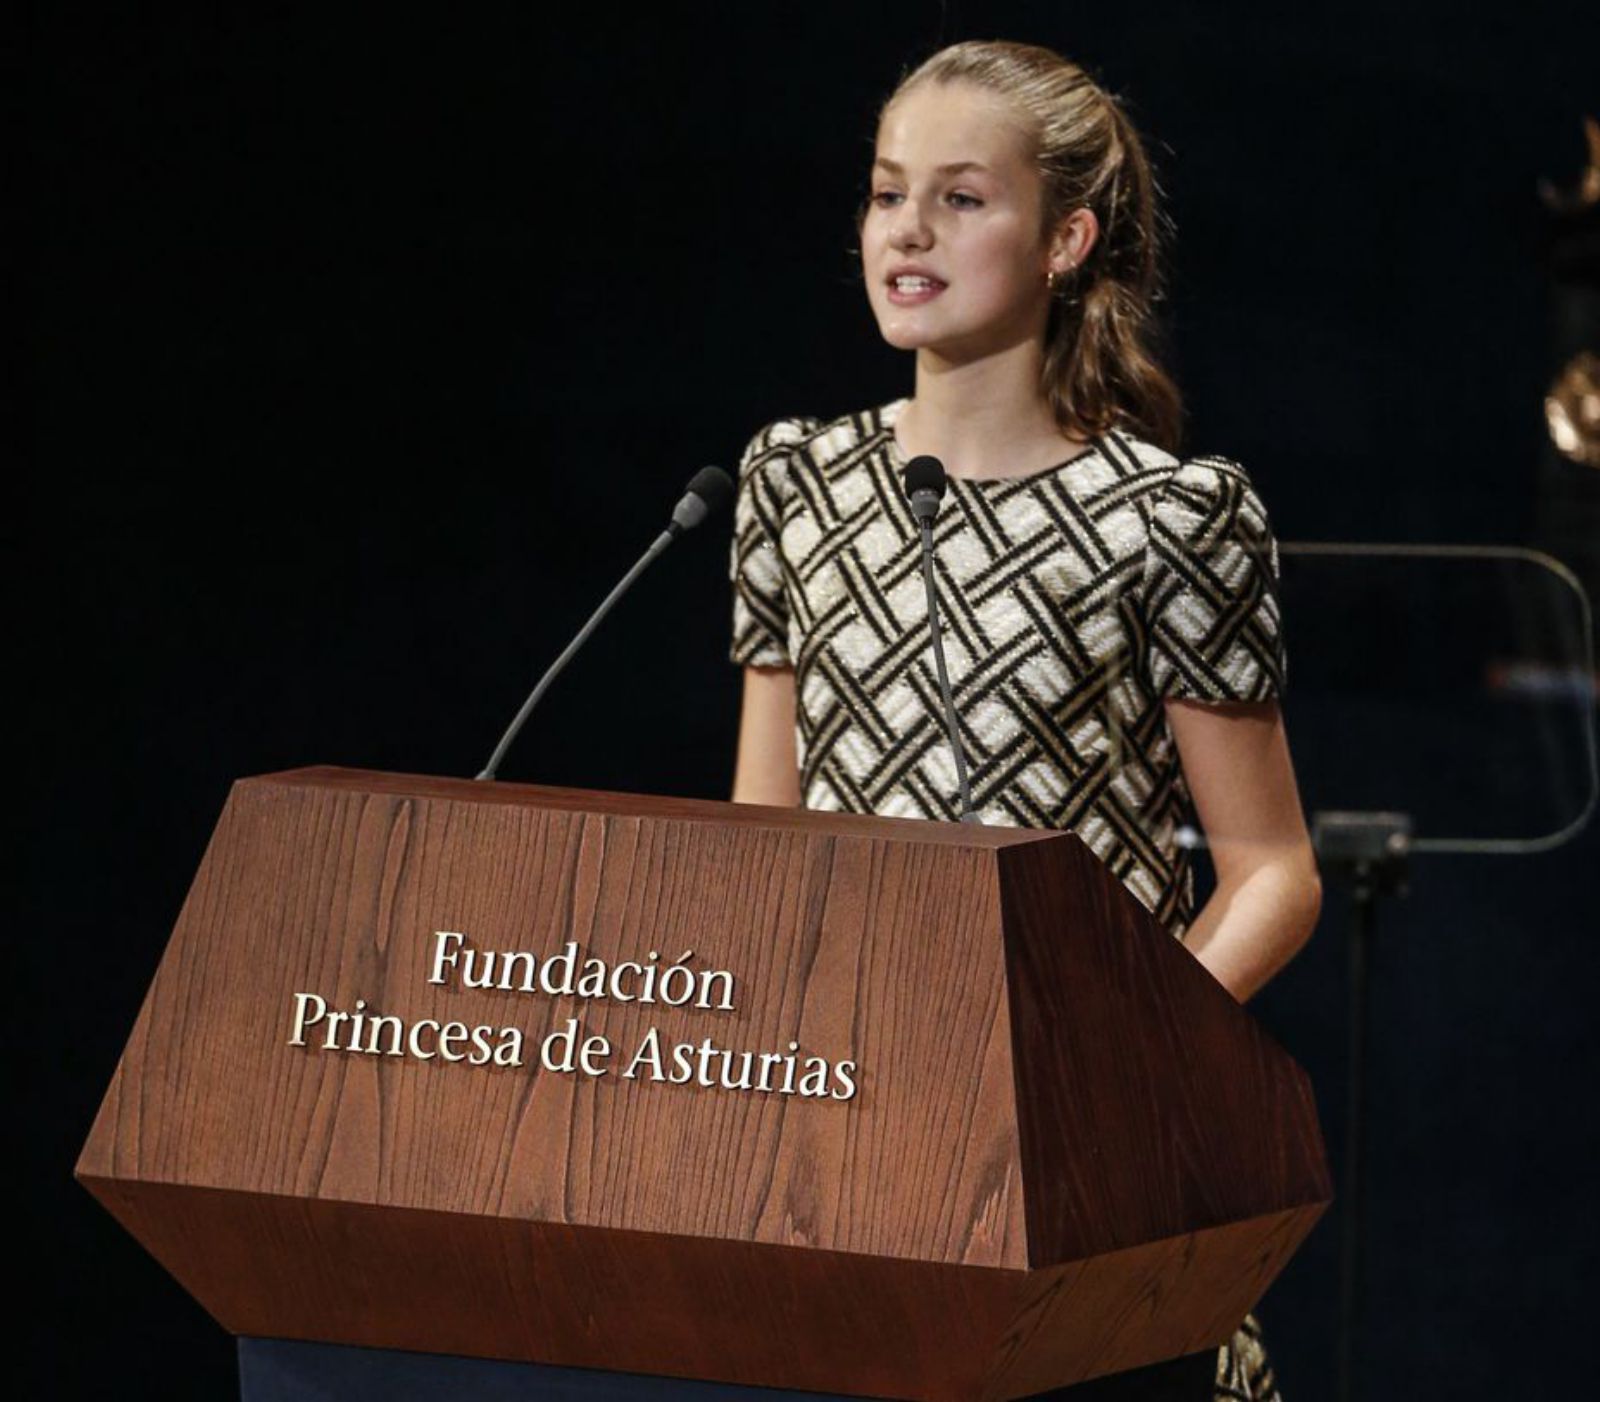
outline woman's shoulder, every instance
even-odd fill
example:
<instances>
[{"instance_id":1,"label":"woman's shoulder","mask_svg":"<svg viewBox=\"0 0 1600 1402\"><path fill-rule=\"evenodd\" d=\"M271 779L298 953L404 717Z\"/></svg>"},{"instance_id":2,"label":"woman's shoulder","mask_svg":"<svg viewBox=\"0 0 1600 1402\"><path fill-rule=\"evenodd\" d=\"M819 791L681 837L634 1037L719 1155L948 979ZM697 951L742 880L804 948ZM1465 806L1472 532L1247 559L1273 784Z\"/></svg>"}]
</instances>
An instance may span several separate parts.
<instances>
[{"instance_id":1,"label":"woman's shoulder","mask_svg":"<svg viewBox=\"0 0 1600 1402\"><path fill-rule=\"evenodd\" d=\"M1113 428L1100 437L1099 444L1104 454L1147 489L1153 499L1194 499L1200 497L1224 497L1244 492L1255 494L1249 472L1238 460L1226 454L1207 452L1190 456L1174 453L1125 428Z\"/></svg>"},{"instance_id":2,"label":"woman's shoulder","mask_svg":"<svg viewBox=\"0 0 1600 1402\"><path fill-rule=\"evenodd\" d=\"M783 458L789 466L798 464L820 469L871 440L882 438L892 431L884 418L884 405L829 417L803 414L787 415L764 424L750 437L741 466L747 469L760 459Z\"/></svg>"},{"instance_id":3,"label":"woman's shoulder","mask_svg":"<svg viewBox=\"0 0 1600 1402\"><path fill-rule=\"evenodd\" d=\"M763 424L756 430L750 441L760 446L787 445L803 441L815 431L823 421L815 416L798 414L780 417Z\"/></svg>"},{"instance_id":4,"label":"woman's shoulder","mask_svg":"<svg viewBox=\"0 0 1600 1402\"><path fill-rule=\"evenodd\" d=\"M739 458L737 477L741 500L752 491L780 503L791 494L790 473L796 456L804 451L806 442L819 423L815 416L789 415L764 423L748 439Z\"/></svg>"},{"instance_id":5,"label":"woman's shoulder","mask_svg":"<svg viewBox=\"0 0 1600 1402\"><path fill-rule=\"evenodd\" d=\"M1269 554L1276 574L1276 548L1269 513L1246 468L1235 458L1218 452L1177 455L1120 428L1103 435L1100 446L1109 458L1119 454L1128 466L1124 472L1124 489L1138 473L1133 491L1143 523L1148 577L1159 559L1203 558L1219 569L1217 561L1241 549Z\"/></svg>"}]
</instances>

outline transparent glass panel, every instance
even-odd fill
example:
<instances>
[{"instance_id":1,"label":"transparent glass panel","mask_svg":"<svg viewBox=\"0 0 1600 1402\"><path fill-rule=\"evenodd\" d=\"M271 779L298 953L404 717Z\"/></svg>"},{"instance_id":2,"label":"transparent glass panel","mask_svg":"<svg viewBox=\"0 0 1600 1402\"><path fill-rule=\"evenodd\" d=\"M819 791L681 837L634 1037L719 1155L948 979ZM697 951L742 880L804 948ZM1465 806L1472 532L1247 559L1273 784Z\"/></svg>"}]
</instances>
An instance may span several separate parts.
<instances>
[{"instance_id":1,"label":"transparent glass panel","mask_svg":"<svg viewBox=\"0 0 1600 1402\"><path fill-rule=\"evenodd\" d=\"M1283 708L1305 813L1381 811L1409 816L1412 852L1529 852L1549 849L1576 836L1593 814L1599 782L1595 732L1597 689L1591 607L1578 579L1553 557L1521 547L1280 543L1280 605L1288 658ZM1187 832L1186 843L1205 846L1205 835Z\"/></svg>"}]
</instances>

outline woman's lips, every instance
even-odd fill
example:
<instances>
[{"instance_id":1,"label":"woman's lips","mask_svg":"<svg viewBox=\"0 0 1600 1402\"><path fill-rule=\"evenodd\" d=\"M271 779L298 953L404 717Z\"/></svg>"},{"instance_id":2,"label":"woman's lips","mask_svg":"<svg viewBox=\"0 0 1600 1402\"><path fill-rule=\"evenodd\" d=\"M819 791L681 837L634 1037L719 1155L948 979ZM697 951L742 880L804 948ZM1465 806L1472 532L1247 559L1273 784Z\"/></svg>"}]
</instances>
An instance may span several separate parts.
<instances>
[{"instance_id":1,"label":"woman's lips","mask_svg":"<svg viewBox=\"0 0 1600 1402\"><path fill-rule=\"evenodd\" d=\"M914 285L903 291L895 280L891 280L887 285L887 297L892 304L900 306L918 305L930 301L944 291L947 286L941 282L932 281L930 285Z\"/></svg>"}]
</instances>

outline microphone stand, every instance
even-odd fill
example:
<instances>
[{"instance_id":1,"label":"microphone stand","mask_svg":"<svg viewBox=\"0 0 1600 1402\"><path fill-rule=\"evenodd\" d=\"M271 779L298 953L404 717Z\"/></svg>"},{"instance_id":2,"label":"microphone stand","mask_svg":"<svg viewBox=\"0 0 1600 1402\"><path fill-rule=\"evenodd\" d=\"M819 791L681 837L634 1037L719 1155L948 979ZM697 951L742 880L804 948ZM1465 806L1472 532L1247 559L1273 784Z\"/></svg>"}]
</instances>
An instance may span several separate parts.
<instances>
[{"instance_id":1,"label":"microphone stand","mask_svg":"<svg viewBox=\"0 0 1600 1402\"><path fill-rule=\"evenodd\" d=\"M1362 1245L1365 1211L1363 1173L1366 1107L1366 1046L1369 1028L1369 958L1380 895L1405 895L1412 828L1410 816L1400 812L1317 812L1313 818L1313 840L1321 870L1351 882L1353 904L1348 973L1349 1020L1346 1134L1341 1215L1337 1351L1337 1396L1341 1402L1352 1402L1356 1395L1355 1344L1361 1303Z\"/></svg>"},{"instance_id":2,"label":"microphone stand","mask_svg":"<svg viewBox=\"0 0 1600 1402\"><path fill-rule=\"evenodd\" d=\"M933 568L932 526L945 490L947 474L942 462L930 455L919 455L906 465L903 484L913 515L919 524L922 571L930 625L931 639L946 726L957 776L961 823L982 825L983 820L973 809L957 713L946 669Z\"/></svg>"},{"instance_id":3,"label":"microphone stand","mask_svg":"<svg viewBox=\"0 0 1600 1402\"><path fill-rule=\"evenodd\" d=\"M484 769L474 777L479 780L493 780L501 762L534 708L550 685L587 640L615 603L631 586L635 580L672 541L674 537L670 529L663 532L606 597L574 638L546 671L515 717L497 745Z\"/></svg>"},{"instance_id":4,"label":"microphone stand","mask_svg":"<svg viewBox=\"0 0 1600 1402\"><path fill-rule=\"evenodd\" d=\"M959 733L957 713L947 674L937 602L937 592L932 567L933 555L930 517L924 515L919 517L922 546L922 570L926 593L936 671L941 693L947 731L956 769L962 823L982 825L982 819L973 809L963 746Z\"/></svg>"},{"instance_id":5,"label":"microphone stand","mask_svg":"<svg viewBox=\"0 0 1600 1402\"><path fill-rule=\"evenodd\" d=\"M681 535L703 522L709 513L732 497L735 489L731 478L719 468L709 466L698 470L674 509L668 525L598 607L576 636L545 673L514 718L483 769L474 777L481 781L492 781L506 753L539 700L559 673L582 646L615 603L654 560Z\"/></svg>"}]
</instances>

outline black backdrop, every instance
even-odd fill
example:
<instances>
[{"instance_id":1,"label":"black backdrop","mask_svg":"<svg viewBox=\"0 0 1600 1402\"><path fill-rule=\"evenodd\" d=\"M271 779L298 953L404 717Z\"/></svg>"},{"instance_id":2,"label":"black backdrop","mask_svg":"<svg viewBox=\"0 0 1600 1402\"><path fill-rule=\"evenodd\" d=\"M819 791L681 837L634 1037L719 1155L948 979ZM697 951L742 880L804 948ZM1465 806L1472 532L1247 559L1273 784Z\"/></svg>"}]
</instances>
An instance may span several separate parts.
<instances>
[{"instance_id":1,"label":"black backdrop","mask_svg":"<svg viewBox=\"0 0 1600 1402\"><path fill-rule=\"evenodd\" d=\"M201 18L157 7L34 11L28 94L26 429L32 449L8 535L22 783L8 1031L25 1098L14 1135L28 1173L13 1199L41 1321L16 1343L43 1395L90 1395L115 1386L206 1398L229 1395L232 1344L69 1178L72 1164L232 779L318 761L443 775L474 773L532 680L653 535L694 467L735 456L755 427L783 413L839 413L910 392L910 361L879 343L850 254L877 104L904 62L951 38L1003 36L1048 43L1081 60L1126 100L1153 148L1179 231L1172 267L1173 362L1190 401L1190 451L1224 451L1248 466L1284 538L1524 541L1532 528L1549 352L1547 229L1534 181L1575 181L1600 32L1582 5L1507 8L1466 26L1461 8L905 5L733 6L407 13L274 6ZM1391 918L1376 971L1369 1314L1364 1350L1371 1397L1524 1395L1582 1377L1578 1302L1595 1286L1591 997L1596 974L1590 836L1564 852L1519 862L1435 861ZM502 772L509 779L719 797L730 785L739 678L727 661L726 518L668 554L557 686ZM1333 1150L1343 1135L1344 900L1331 891L1318 939L1253 1005L1315 1077ZM1328 1218L1261 1308L1290 1402L1330 1397L1335 1223ZM1295 729L1303 775L1333 762L1334 736Z\"/></svg>"}]
</instances>

